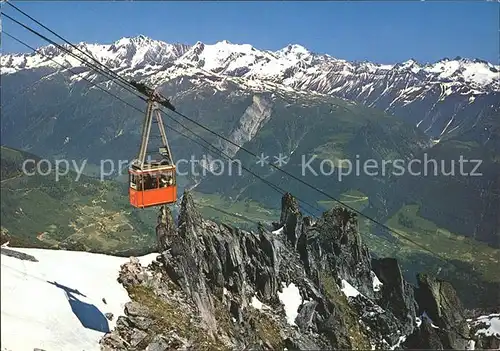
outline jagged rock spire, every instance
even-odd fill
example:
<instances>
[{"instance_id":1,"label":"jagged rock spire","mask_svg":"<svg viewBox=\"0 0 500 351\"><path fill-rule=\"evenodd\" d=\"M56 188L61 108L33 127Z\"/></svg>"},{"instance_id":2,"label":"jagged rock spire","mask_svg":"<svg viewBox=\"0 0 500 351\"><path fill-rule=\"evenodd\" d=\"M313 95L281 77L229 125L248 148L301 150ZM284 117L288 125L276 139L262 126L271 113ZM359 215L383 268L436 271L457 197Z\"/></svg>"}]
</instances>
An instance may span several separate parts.
<instances>
[{"instance_id":1,"label":"jagged rock spire","mask_svg":"<svg viewBox=\"0 0 500 351\"><path fill-rule=\"evenodd\" d=\"M296 215L300 213L299 209L299 205L297 201L292 195L292 194L287 192L283 195L282 199L281 208L280 225L282 226L286 224L288 218L292 215Z\"/></svg>"},{"instance_id":2,"label":"jagged rock spire","mask_svg":"<svg viewBox=\"0 0 500 351\"><path fill-rule=\"evenodd\" d=\"M194 201L191 194L188 190L185 190L183 194L180 209L178 221L179 231L181 235L186 232L186 228L191 228L200 225L202 222L202 217L195 205Z\"/></svg>"},{"instance_id":3,"label":"jagged rock spire","mask_svg":"<svg viewBox=\"0 0 500 351\"><path fill-rule=\"evenodd\" d=\"M282 200L282 206L279 227L283 227L283 231L286 237L293 247L296 247L298 239L302 234L302 221L303 223L302 215L299 209L299 205L297 201L291 194L287 192L283 195Z\"/></svg>"},{"instance_id":4,"label":"jagged rock spire","mask_svg":"<svg viewBox=\"0 0 500 351\"><path fill-rule=\"evenodd\" d=\"M408 321L408 323L401 325L402 331L405 335L411 334L414 329L414 325L413 321L417 315L417 306L414 297L414 289L409 283L405 281L399 264L396 259L391 258L372 259L372 268L375 274L380 280L382 284L382 289L380 301L382 305L387 306L387 310L391 311L397 318L404 321Z\"/></svg>"},{"instance_id":5,"label":"jagged rock spire","mask_svg":"<svg viewBox=\"0 0 500 351\"><path fill-rule=\"evenodd\" d=\"M177 235L177 229L175 225L173 217L170 208L166 206L161 206L157 220L156 232L158 252L162 252L170 247L170 238L175 235Z\"/></svg>"},{"instance_id":6,"label":"jagged rock spire","mask_svg":"<svg viewBox=\"0 0 500 351\"><path fill-rule=\"evenodd\" d=\"M455 290L452 285L429 274L421 274L417 275L418 288L416 291L416 297L421 313L428 315L436 327L433 331L438 337L441 348L446 349L467 349L470 338L470 332L469 327L466 321L465 312L461 302L458 297ZM421 347L418 344L414 346Z\"/></svg>"},{"instance_id":7,"label":"jagged rock spire","mask_svg":"<svg viewBox=\"0 0 500 351\"><path fill-rule=\"evenodd\" d=\"M163 251L155 263L150 265L151 275L135 259L122 267L119 280L129 291L134 302L126 306L125 317L119 316L116 330L103 338L101 350L124 351L130 350L179 349L191 344L192 349L257 349L261 350L296 349L368 349L375 346L384 350L398 346L420 348L424 346L464 349L468 330L462 329L462 310L451 286L420 276L420 293L415 301L412 287L405 280L395 259L375 259L372 267L370 254L361 240L352 212L336 208L326 212L313 226L305 222L294 197L288 193L283 196L280 223L284 231L272 233L260 226L257 233L202 219L190 193L186 190L181 202L177 234L169 236L169 249ZM165 208L159 213L157 229L171 234L176 232L170 211ZM440 329L422 322L415 332L417 302L425 309ZM375 291L372 268L383 283L381 291ZM452 332L458 328L459 334Z\"/></svg>"}]
</instances>

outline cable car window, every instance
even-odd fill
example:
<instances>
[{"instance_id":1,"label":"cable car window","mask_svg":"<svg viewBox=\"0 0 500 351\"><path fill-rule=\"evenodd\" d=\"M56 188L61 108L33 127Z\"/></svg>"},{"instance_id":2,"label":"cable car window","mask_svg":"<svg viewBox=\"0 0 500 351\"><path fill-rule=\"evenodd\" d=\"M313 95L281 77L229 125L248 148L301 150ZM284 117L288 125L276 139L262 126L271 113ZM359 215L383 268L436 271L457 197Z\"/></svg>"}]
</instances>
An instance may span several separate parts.
<instances>
[{"instance_id":1,"label":"cable car window","mask_svg":"<svg viewBox=\"0 0 500 351\"><path fill-rule=\"evenodd\" d=\"M140 191L143 190L143 180L142 175L139 175L138 174L134 175L135 177L136 185L136 189Z\"/></svg>"},{"instance_id":2,"label":"cable car window","mask_svg":"<svg viewBox=\"0 0 500 351\"><path fill-rule=\"evenodd\" d=\"M161 188L166 187L168 185L167 178L165 174L161 174L160 177L159 182L160 180L159 187Z\"/></svg>"},{"instance_id":3,"label":"cable car window","mask_svg":"<svg viewBox=\"0 0 500 351\"><path fill-rule=\"evenodd\" d=\"M139 188L137 187L139 179L137 178L140 178L136 175L132 173L130 173L129 176L130 187L134 189L135 189Z\"/></svg>"},{"instance_id":4,"label":"cable car window","mask_svg":"<svg viewBox=\"0 0 500 351\"><path fill-rule=\"evenodd\" d=\"M175 185L175 178L173 172L169 170L165 170L167 171L163 171L160 176L160 187L166 187Z\"/></svg>"},{"instance_id":5,"label":"cable car window","mask_svg":"<svg viewBox=\"0 0 500 351\"><path fill-rule=\"evenodd\" d=\"M144 176L144 190L157 189L158 187L158 175L153 173L145 173Z\"/></svg>"}]
</instances>

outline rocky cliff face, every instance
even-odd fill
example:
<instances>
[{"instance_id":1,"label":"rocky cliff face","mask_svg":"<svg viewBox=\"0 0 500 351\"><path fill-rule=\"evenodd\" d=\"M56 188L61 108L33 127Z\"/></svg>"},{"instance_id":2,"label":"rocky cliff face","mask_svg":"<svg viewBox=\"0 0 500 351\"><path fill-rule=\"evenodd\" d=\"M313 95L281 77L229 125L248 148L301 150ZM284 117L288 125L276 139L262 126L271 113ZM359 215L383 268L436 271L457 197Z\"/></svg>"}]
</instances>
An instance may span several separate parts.
<instances>
[{"instance_id":1,"label":"rocky cliff face","mask_svg":"<svg viewBox=\"0 0 500 351\"><path fill-rule=\"evenodd\" d=\"M252 103L245 111L239 120L237 126L232 131L229 137L233 144L225 141L221 141L224 152L233 158L239 150L239 147L234 145L243 145L247 142L253 139L262 127L269 119L271 116L273 104L269 96L263 95L254 95L252 99Z\"/></svg>"},{"instance_id":2,"label":"rocky cliff face","mask_svg":"<svg viewBox=\"0 0 500 351\"><path fill-rule=\"evenodd\" d=\"M161 253L149 267L142 267L136 258L122 266L119 279L129 292L132 301L126 305L125 316L118 317L116 329L104 336L101 342L102 350L205 350L348 349L389 349L410 347L420 349L430 347L463 349L471 344L472 337L462 308L451 285L426 275L419 276L419 287L415 288L403 280L399 264L393 259L372 260L369 251L360 239L354 214L339 207L326 212L318 219L303 217L294 198L289 193L283 197L281 218L273 232L261 227L254 233L203 219L197 210L189 193L184 193L177 227L168 211L161 213L157 230Z\"/></svg>"}]
</instances>

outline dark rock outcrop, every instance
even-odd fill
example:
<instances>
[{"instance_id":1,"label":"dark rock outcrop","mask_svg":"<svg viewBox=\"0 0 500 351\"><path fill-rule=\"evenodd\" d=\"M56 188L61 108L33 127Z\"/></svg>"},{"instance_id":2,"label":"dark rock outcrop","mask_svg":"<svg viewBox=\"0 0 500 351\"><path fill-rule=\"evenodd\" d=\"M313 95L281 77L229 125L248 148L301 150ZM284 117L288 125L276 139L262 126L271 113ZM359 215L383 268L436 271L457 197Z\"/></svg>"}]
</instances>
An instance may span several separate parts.
<instances>
[{"instance_id":1,"label":"dark rock outcrop","mask_svg":"<svg viewBox=\"0 0 500 351\"><path fill-rule=\"evenodd\" d=\"M316 230L319 234L320 245L330 265L330 269L337 273L339 277L346 280L364 295L371 298L374 296L372 276L371 271L371 257L367 247L361 242L361 238L357 228L356 214L344 208L334 208L323 214L323 217L319 219L315 227Z\"/></svg>"},{"instance_id":2,"label":"dark rock outcrop","mask_svg":"<svg viewBox=\"0 0 500 351\"><path fill-rule=\"evenodd\" d=\"M107 312L109 313L106 313L104 314L107 319L111 321L112 321L114 316L113 313Z\"/></svg>"},{"instance_id":3,"label":"dark rock outcrop","mask_svg":"<svg viewBox=\"0 0 500 351\"><path fill-rule=\"evenodd\" d=\"M404 335L410 335L413 331L416 324L417 309L418 307L414 297L414 288L409 283L405 281L400 267L396 259L390 258L385 258L381 259L374 259L372 262L374 272L383 284L381 290L381 296L378 300L378 304L393 314L397 318L400 323L401 330Z\"/></svg>"},{"instance_id":4,"label":"dark rock outcrop","mask_svg":"<svg viewBox=\"0 0 500 351\"><path fill-rule=\"evenodd\" d=\"M159 252L162 252L170 247L170 238L174 235L176 235L176 229L171 210L165 206L161 206L160 212L158 216L156 229L157 247Z\"/></svg>"},{"instance_id":5,"label":"dark rock outcrop","mask_svg":"<svg viewBox=\"0 0 500 351\"><path fill-rule=\"evenodd\" d=\"M422 323L415 333L408 338L405 343L405 347L409 349L428 350L438 350L449 349L444 347L440 337L436 329L428 319L423 319ZM462 349L465 350L465 347Z\"/></svg>"},{"instance_id":6,"label":"dark rock outcrop","mask_svg":"<svg viewBox=\"0 0 500 351\"><path fill-rule=\"evenodd\" d=\"M432 322L435 327L433 331L437 336L443 349L466 349L472 339L466 318L465 311L454 289L450 283L440 280L427 274L417 274L418 286L416 292L416 297L420 312L425 314Z\"/></svg>"},{"instance_id":7,"label":"dark rock outcrop","mask_svg":"<svg viewBox=\"0 0 500 351\"><path fill-rule=\"evenodd\" d=\"M440 284L441 293L436 294L436 282L422 278L418 296L421 306L440 324L440 332L424 323L416 328L417 308L413 287L403 279L399 265L392 259L373 260L367 248L361 241L355 217L350 211L337 208L326 212L316 221L302 215L294 198L289 193L284 196L281 216L272 233L261 226L254 232L204 220L196 208L190 193L186 192L183 197L176 228L169 212L160 213L159 227L162 231L159 241L162 252L148 268L142 267L136 258L122 266L118 279L129 292L132 301L125 306L125 316L118 317L116 328L101 340L102 350L210 350L227 349L258 350L359 349L403 347L405 341L420 340L418 345L459 347L465 344L458 334L450 334L446 328L455 328L468 335L462 324L462 313L460 309L451 310L451 304L459 306L450 287ZM374 273L381 280L382 290L374 289Z\"/></svg>"},{"instance_id":8,"label":"dark rock outcrop","mask_svg":"<svg viewBox=\"0 0 500 351\"><path fill-rule=\"evenodd\" d=\"M31 255L5 247L1 247L0 250L1 255L3 255L16 258L21 260L25 260L34 262L38 262L37 258Z\"/></svg>"},{"instance_id":9,"label":"dark rock outcrop","mask_svg":"<svg viewBox=\"0 0 500 351\"><path fill-rule=\"evenodd\" d=\"M281 227L283 227L283 231L287 239L294 248L296 247L298 239L302 234L302 215L299 210L299 206L297 200L289 193L285 193L282 199L282 208L279 225Z\"/></svg>"}]
</instances>

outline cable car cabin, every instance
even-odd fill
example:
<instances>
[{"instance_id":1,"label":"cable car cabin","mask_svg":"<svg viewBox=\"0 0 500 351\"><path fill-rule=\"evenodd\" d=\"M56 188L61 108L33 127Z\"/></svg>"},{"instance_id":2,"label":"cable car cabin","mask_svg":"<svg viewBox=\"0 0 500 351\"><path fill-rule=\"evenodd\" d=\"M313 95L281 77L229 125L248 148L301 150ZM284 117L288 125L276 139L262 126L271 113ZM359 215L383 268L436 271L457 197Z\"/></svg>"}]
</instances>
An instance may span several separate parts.
<instances>
[{"instance_id":1,"label":"cable car cabin","mask_svg":"<svg viewBox=\"0 0 500 351\"><path fill-rule=\"evenodd\" d=\"M157 104L161 104L166 107L175 110L171 104L154 90L148 92L146 88L146 93L150 95L147 101L147 107L142 132L141 143L137 159L132 162L129 171L129 198L131 205L138 208L142 208L154 206L162 206L168 204L176 203L177 198L176 175L176 167L171 153L162 119ZM152 150L148 150L148 146L153 119L153 113L156 117L156 123L158 127L161 139L161 145L155 154L159 154L161 161L146 161L146 155L151 156Z\"/></svg>"},{"instance_id":2,"label":"cable car cabin","mask_svg":"<svg viewBox=\"0 0 500 351\"><path fill-rule=\"evenodd\" d=\"M129 167L129 197L131 205L138 208L143 208L153 206L159 206L167 204L175 203L177 198L176 173L176 169L175 165L165 165L145 164L143 169L136 166Z\"/></svg>"}]
</instances>

